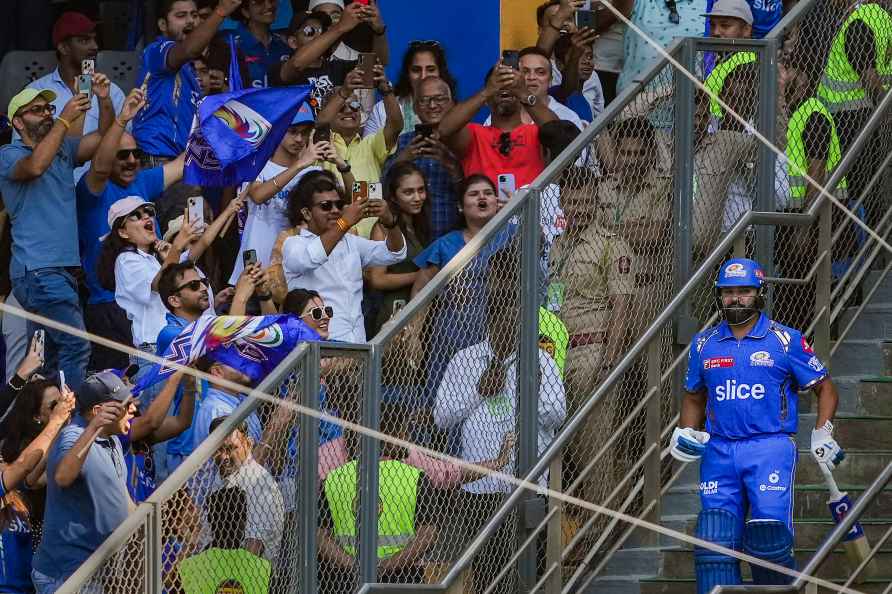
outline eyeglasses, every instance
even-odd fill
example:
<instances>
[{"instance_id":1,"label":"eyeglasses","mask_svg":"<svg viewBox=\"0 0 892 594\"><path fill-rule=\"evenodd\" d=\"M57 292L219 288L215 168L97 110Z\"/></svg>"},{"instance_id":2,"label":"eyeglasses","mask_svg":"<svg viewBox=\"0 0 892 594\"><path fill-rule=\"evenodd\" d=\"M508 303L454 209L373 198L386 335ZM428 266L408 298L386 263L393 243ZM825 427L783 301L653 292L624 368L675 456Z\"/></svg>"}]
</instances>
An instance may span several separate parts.
<instances>
[{"instance_id":1,"label":"eyeglasses","mask_svg":"<svg viewBox=\"0 0 892 594\"><path fill-rule=\"evenodd\" d=\"M506 156L510 154L512 147L512 142L511 137L509 132L503 132L499 138L499 143L498 150L501 155Z\"/></svg>"},{"instance_id":2,"label":"eyeglasses","mask_svg":"<svg viewBox=\"0 0 892 594\"><path fill-rule=\"evenodd\" d=\"M408 48L412 50L424 47L436 48L440 48L441 44L436 40L415 40L410 42Z\"/></svg>"},{"instance_id":3,"label":"eyeglasses","mask_svg":"<svg viewBox=\"0 0 892 594\"><path fill-rule=\"evenodd\" d=\"M343 210L346 204L345 200L337 200L335 201L325 201L314 204L313 207L317 207L325 212L330 212L333 208L337 208L339 210Z\"/></svg>"},{"instance_id":4,"label":"eyeglasses","mask_svg":"<svg viewBox=\"0 0 892 594\"><path fill-rule=\"evenodd\" d=\"M176 292L179 292L187 288L191 291L198 291L202 286L209 287L209 282L207 278L202 277L196 280L190 281L176 288Z\"/></svg>"},{"instance_id":5,"label":"eyeglasses","mask_svg":"<svg viewBox=\"0 0 892 594\"><path fill-rule=\"evenodd\" d=\"M56 111L56 105L49 103L41 105L36 105L26 109L20 110L18 113L21 115L29 114L32 115L41 116L45 114L52 116Z\"/></svg>"},{"instance_id":6,"label":"eyeglasses","mask_svg":"<svg viewBox=\"0 0 892 594\"><path fill-rule=\"evenodd\" d=\"M450 97L446 95L438 95L434 96L419 97L418 102L419 106L423 107L427 107L435 105L440 106L445 105L450 99Z\"/></svg>"},{"instance_id":7,"label":"eyeglasses","mask_svg":"<svg viewBox=\"0 0 892 594\"><path fill-rule=\"evenodd\" d=\"M305 36L309 37L317 35L322 33L322 27L314 27L309 25L304 27L300 30Z\"/></svg>"},{"instance_id":8,"label":"eyeglasses","mask_svg":"<svg viewBox=\"0 0 892 594\"><path fill-rule=\"evenodd\" d=\"M124 149L117 151L116 156L118 160L124 161L128 160L132 155L136 160L140 160L143 154L143 152L139 149Z\"/></svg>"},{"instance_id":9,"label":"eyeglasses","mask_svg":"<svg viewBox=\"0 0 892 594\"><path fill-rule=\"evenodd\" d=\"M126 221L137 221L141 220L144 216L148 215L150 218L155 216L156 212L153 206L145 206L137 209L126 216Z\"/></svg>"},{"instance_id":10,"label":"eyeglasses","mask_svg":"<svg viewBox=\"0 0 892 594\"><path fill-rule=\"evenodd\" d=\"M323 317L331 319L334 313L333 307L329 306L323 307L314 307L308 312L300 316L301 318L308 317L312 317L313 320L318 321L322 320Z\"/></svg>"}]
</instances>

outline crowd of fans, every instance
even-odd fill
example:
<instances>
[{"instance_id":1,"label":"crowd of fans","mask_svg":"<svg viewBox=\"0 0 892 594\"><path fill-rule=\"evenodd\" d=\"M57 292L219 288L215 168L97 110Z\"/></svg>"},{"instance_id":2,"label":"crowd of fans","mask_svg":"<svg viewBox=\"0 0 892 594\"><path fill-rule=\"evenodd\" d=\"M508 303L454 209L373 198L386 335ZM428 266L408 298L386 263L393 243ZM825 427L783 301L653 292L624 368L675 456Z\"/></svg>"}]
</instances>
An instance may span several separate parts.
<instances>
[{"instance_id":1,"label":"crowd of fans","mask_svg":"<svg viewBox=\"0 0 892 594\"><path fill-rule=\"evenodd\" d=\"M575 26L582 0L548 0L537 10L538 43L497 61L470 97L460 99L444 47L435 40L414 41L406 48L389 48L386 23L375 1L310 0L284 30L274 30L275 0L162 0L157 8L159 37L144 47L137 86L125 93L100 72L84 72L84 62L97 58L96 23L82 13L65 12L52 27L59 68L17 93L6 110L13 136L0 150L0 185L10 251L1 265L5 303L148 353L163 355L182 328L206 315L294 314L328 340L360 343L373 336L442 269L611 102L657 58L650 47L602 7L592 28ZM149 371L149 363L65 331L4 315L7 383L0 394L1 541L0 591L53 593L90 554L244 400L244 394L178 373L161 386L132 398L131 383ZM541 196L542 266L553 281L542 289L539 424L540 452L622 355L623 349L655 312L654 287L666 285L672 221L672 171L665 158L670 131L653 117L621 117ZM421 413L403 410L397 393L383 411L392 431L424 442L427 428L446 434L451 452L485 467L512 471L517 388L515 373L517 331L516 222L509 224L447 288L410 338L421 344L403 364L419 373ZM213 487L190 501L195 518L164 554L172 591L201 592L228 579L252 586L244 591L285 590L295 556L295 417L284 409L253 414L230 434L214 456ZM200 99L230 90L230 72L239 72L245 87L310 85L312 91L256 180L228 188L197 187L183 183L186 145ZM422 581L424 555L436 540L436 520L426 502L435 489L461 490L471 505L495 509L509 485L436 462L414 451L392 451L381 476L411 485L417 513L392 518L378 539L383 580ZM700 98L693 246L703 254L753 200L746 179L753 138L716 104ZM320 431L320 557L331 575L355 572L356 437L324 422ZM706 21L715 37L761 37L780 20L780 1L718 0L708 14L704 3L625 0L613 4L665 47L674 36L701 35ZM793 159L820 181L832 172L834 123L816 106L803 117ZM754 118L755 66L737 53L721 57L705 80L736 112ZM198 369L248 389L263 380L258 366L232 349L220 349L199 360ZM788 121L815 91L802 67L786 75ZM801 208L815 192L795 189L792 171L783 208ZM406 489L381 490L386 511ZM397 81L387 80L384 65L401 59ZM349 418L334 394L321 404ZM611 416L591 420L595 432L609 428ZM352 576L330 581L328 592L354 582ZM490 554L495 571L511 550ZM862 113L840 135L850 142ZM219 32L225 19L238 21L233 32ZM871 57L862 66L877 75Z\"/></svg>"}]
</instances>

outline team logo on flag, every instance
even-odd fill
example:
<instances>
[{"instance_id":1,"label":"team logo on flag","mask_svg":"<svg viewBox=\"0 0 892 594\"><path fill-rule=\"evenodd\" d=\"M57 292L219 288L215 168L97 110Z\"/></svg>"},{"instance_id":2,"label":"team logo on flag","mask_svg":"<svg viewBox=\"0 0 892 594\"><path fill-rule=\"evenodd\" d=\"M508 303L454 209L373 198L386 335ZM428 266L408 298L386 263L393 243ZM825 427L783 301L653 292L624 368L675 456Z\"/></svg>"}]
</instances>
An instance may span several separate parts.
<instances>
[{"instance_id":1,"label":"team logo on flag","mask_svg":"<svg viewBox=\"0 0 892 594\"><path fill-rule=\"evenodd\" d=\"M214 116L232 130L242 139L248 142L256 149L268 135L272 126L270 122L260 114L246 105L238 101L230 100L221 106L214 112Z\"/></svg>"}]
</instances>

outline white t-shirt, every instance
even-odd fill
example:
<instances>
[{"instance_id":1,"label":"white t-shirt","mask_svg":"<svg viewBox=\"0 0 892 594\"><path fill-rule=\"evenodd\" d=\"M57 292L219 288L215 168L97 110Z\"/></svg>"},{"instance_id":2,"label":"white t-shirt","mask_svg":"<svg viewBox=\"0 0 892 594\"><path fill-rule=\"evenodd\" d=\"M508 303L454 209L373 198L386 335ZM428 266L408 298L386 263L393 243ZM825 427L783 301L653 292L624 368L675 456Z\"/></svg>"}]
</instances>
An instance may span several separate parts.
<instances>
[{"instance_id":1,"label":"white t-shirt","mask_svg":"<svg viewBox=\"0 0 892 594\"><path fill-rule=\"evenodd\" d=\"M246 201L248 212L239 250L229 282L235 286L244 268L243 259L244 252L251 249L256 250L258 262L265 268L269 266L272 249L280 232L290 227L288 219L288 194L304 175L311 171L321 170L314 166L302 170L278 192L271 198L262 204L258 204L248 197ZM265 182L287 170L287 167L269 161L257 177L257 182ZM248 185L244 183L238 191L243 192Z\"/></svg>"},{"instance_id":2,"label":"white t-shirt","mask_svg":"<svg viewBox=\"0 0 892 594\"><path fill-rule=\"evenodd\" d=\"M118 255L115 262L115 301L125 311L132 326L133 343L137 347L143 344L155 344L162 328L167 325L166 318L167 311L158 293L151 288L151 282L161 269L161 264L155 256L139 250L128 250Z\"/></svg>"},{"instance_id":3,"label":"white t-shirt","mask_svg":"<svg viewBox=\"0 0 892 594\"><path fill-rule=\"evenodd\" d=\"M602 71L618 73L621 72L624 61L624 38L626 26L623 22L615 22L607 31L599 35L593 45L593 54L595 69Z\"/></svg>"},{"instance_id":4,"label":"white t-shirt","mask_svg":"<svg viewBox=\"0 0 892 594\"><path fill-rule=\"evenodd\" d=\"M478 462L495 459L499 453L506 434L516 430L517 389L515 373L516 357L512 355L507 364L506 382L502 392L485 400L477 391L477 385L494 354L487 340L459 351L449 363L438 389L433 413L435 423L444 430L461 425L461 456L465 461ZM543 351L538 350L540 377L538 407L538 451L541 456L566 418L566 404L564 387L553 359ZM512 485L498 478L487 476L462 487L467 492L480 494L507 493L511 491ZM515 474L515 462L513 453L510 462L501 470L507 474ZM547 483L547 473L538 480L543 488Z\"/></svg>"}]
</instances>

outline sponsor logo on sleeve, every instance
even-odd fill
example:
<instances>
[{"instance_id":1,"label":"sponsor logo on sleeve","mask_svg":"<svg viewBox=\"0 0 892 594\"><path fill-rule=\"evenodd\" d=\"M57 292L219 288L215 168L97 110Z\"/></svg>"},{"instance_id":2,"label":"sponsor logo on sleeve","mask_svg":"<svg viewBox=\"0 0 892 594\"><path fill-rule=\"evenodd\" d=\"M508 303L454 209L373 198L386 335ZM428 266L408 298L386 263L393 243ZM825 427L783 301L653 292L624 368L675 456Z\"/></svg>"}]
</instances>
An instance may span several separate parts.
<instances>
[{"instance_id":1,"label":"sponsor logo on sleeve","mask_svg":"<svg viewBox=\"0 0 892 594\"><path fill-rule=\"evenodd\" d=\"M824 371L824 367L820 360L816 356L812 356L808 361L808 366L816 372L820 372Z\"/></svg>"},{"instance_id":2,"label":"sponsor logo on sleeve","mask_svg":"<svg viewBox=\"0 0 892 594\"><path fill-rule=\"evenodd\" d=\"M704 370L708 370L718 368L729 368L734 367L735 363L734 357L715 357L705 359L703 363Z\"/></svg>"},{"instance_id":3,"label":"sponsor logo on sleeve","mask_svg":"<svg viewBox=\"0 0 892 594\"><path fill-rule=\"evenodd\" d=\"M758 351L751 354L750 358L750 362L751 366L764 367L773 367L775 363L770 354L766 351Z\"/></svg>"}]
</instances>

